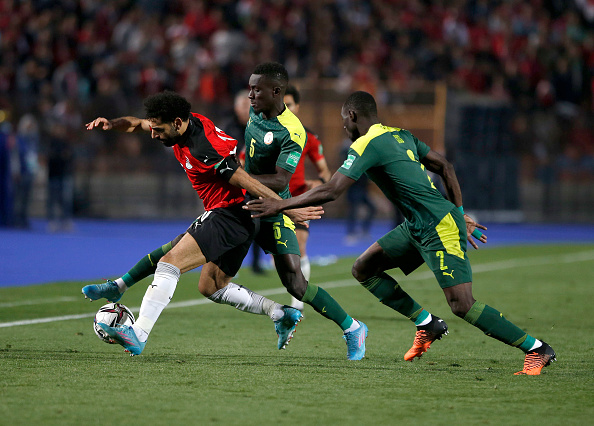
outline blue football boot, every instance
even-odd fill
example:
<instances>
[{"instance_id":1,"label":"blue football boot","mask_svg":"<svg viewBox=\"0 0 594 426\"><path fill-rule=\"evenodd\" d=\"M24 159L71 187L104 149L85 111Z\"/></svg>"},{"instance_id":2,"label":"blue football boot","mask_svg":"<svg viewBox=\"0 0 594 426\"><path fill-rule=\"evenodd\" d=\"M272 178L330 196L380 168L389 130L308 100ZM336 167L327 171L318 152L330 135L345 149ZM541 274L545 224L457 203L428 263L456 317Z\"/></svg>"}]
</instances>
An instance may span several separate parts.
<instances>
[{"instance_id":1,"label":"blue football boot","mask_svg":"<svg viewBox=\"0 0 594 426\"><path fill-rule=\"evenodd\" d=\"M362 359L365 355L366 348L365 347L365 343L368 333L368 328L363 322L359 321L360 326L359 328L343 335L347 345L347 360L358 360Z\"/></svg>"},{"instance_id":2,"label":"blue football boot","mask_svg":"<svg viewBox=\"0 0 594 426\"><path fill-rule=\"evenodd\" d=\"M138 355L142 352L147 342L140 342L136 334L131 326L124 325L113 327L111 327L104 323L98 323L99 326L116 342L122 346L128 351L130 352L131 356Z\"/></svg>"},{"instance_id":3,"label":"blue football boot","mask_svg":"<svg viewBox=\"0 0 594 426\"><path fill-rule=\"evenodd\" d=\"M284 316L280 320L274 321L275 329L278 336L278 349L284 349L293 337L293 334L297 325L301 320L303 316L301 312L297 309L285 305L283 306Z\"/></svg>"},{"instance_id":4,"label":"blue football boot","mask_svg":"<svg viewBox=\"0 0 594 426\"><path fill-rule=\"evenodd\" d=\"M113 303L117 302L121 299L122 295L119 291L117 284L111 280L107 280L107 282L102 284L94 284L85 286L81 289L84 296L92 301L104 298Z\"/></svg>"}]
</instances>

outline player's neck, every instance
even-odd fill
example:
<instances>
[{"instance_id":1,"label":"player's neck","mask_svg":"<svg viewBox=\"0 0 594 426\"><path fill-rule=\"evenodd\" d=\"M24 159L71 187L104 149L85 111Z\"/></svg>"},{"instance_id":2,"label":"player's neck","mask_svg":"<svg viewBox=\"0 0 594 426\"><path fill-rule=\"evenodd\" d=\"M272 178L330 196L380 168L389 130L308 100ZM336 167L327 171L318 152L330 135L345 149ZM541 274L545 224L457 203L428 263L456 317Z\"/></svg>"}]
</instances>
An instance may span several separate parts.
<instances>
[{"instance_id":1,"label":"player's neck","mask_svg":"<svg viewBox=\"0 0 594 426\"><path fill-rule=\"evenodd\" d=\"M286 107L284 103L280 104L274 104L270 111L262 111L263 118L267 120L274 118L282 114L284 111Z\"/></svg>"},{"instance_id":2,"label":"player's neck","mask_svg":"<svg viewBox=\"0 0 594 426\"><path fill-rule=\"evenodd\" d=\"M188 145L190 131L188 130L190 121L188 120L184 122L183 121L179 131L178 129L179 136L176 137L174 141L176 145L180 147L184 147Z\"/></svg>"},{"instance_id":3,"label":"player's neck","mask_svg":"<svg viewBox=\"0 0 594 426\"><path fill-rule=\"evenodd\" d=\"M377 117L372 117L368 118L364 117L360 117L362 118L359 118L358 126L357 126L361 135L363 135L367 134L369 130L373 125L381 123Z\"/></svg>"}]
</instances>

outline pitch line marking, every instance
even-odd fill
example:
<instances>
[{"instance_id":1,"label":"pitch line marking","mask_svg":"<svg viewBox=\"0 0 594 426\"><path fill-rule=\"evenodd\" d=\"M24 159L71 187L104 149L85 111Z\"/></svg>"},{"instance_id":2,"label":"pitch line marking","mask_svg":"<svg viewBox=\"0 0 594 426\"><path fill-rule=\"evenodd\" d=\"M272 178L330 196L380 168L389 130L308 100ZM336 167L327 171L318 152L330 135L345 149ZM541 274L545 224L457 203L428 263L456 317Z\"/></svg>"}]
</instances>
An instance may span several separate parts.
<instances>
[{"instance_id":1,"label":"pitch line marking","mask_svg":"<svg viewBox=\"0 0 594 426\"><path fill-rule=\"evenodd\" d=\"M57 297L55 298L37 299L29 300L14 302L0 303L0 308L11 308L21 306L32 305L45 304L65 302L71 302L76 301L81 299L77 297Z\"/></svg>"},{"instance_id":2,"label":"pitch line marking","mask_svg":"<svg viewBox=\"0 0 594 426\"><path fill-rule=\"evenodd\" d=\"M524 267L531 267L545 264L558 263L573 263L594 260L594 251L585 251L562 255L556 255L533 257L479 264L473 266L473 273L479 273L490 272L494 270L510 269ZM87 313L83 314L78 314L34 319L0 323L0 328L46 323L59 321L81 319L94 317L95 313ZM210 303L214 303L210 299L204 298L170 303L166 309L190 307ZM324 288L335 288L359 285L354 279L343 279L343 280L331 281L318 284ZM414 275L414 277L407 277L405 281L413 281L429 279L433 277L432 271L425 271ZM287 293L284 287L258 291L258 293L264 296L278 295ZM140 307L134 307L130 310L138 312Z\"/></svg>"}]
</instances>

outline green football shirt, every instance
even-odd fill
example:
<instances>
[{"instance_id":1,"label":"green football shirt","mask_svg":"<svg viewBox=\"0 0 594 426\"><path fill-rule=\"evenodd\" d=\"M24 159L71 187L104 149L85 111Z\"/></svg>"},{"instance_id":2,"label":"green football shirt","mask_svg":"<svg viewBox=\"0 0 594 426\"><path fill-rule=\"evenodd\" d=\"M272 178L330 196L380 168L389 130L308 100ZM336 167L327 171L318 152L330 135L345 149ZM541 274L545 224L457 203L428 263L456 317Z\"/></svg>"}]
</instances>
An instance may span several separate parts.
<instances>
[{"instance_id":1,"label":"green football shirt","mask_svg":"<svg viewBox=\"0 0 594 426\"><path fill-rule=\"evenodd\" d=\"M262 114L256 114L250 107L250 117L245 132L246 153L245 170L249 173L255 175L276 173L276 165L294 174L306 142L307 134L301 122L286 106L284 112L273 119L264 119ZM291 197L288 184L279 194L284 199ZM283 215L279 215L274 217L263 219L267 221L279 220Z\"/></svg>"},{"instance_id":2,"label":"green football shirt","mask_svg":"<svg viewBox=\"0 0 594 426\"><path fill-rule=\"evenodd\" d=\"M416 237L423 238L423 230L427 227L435 228L439 223L454 207L453 203L444 198L436 188L420 162L430 151L429 147L406 130L374 124L366 134L358 138L350 147L345 161L338 171L345 175L357 181L364 172L378 186L390 201L398 207L407 221L411 232Z\"/></svg>"}]
</instances>

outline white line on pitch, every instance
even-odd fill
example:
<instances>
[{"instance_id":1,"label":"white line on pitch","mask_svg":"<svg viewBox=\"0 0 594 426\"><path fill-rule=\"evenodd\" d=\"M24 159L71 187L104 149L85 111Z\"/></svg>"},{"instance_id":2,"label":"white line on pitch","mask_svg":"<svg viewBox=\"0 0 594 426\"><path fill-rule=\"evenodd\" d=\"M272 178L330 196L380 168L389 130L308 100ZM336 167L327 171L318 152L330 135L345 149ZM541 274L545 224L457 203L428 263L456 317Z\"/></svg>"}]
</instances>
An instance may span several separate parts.
<instances>
[{"instance_id":1,"label":"white line on pitch","mask_svg":"<svg viewBox=\"0 0 594 426\"><path fill-rule=\"evenodd\" d=\"M482 273L497 270L536 266L545 264L564 263L573 263L594 260L594 251L586 251L562 255L554 255L524 258L480 264L473 266L473 273ZM10 327L24 325L30 325L50 322L88 318L94 317L95 313L88 313L84 314L80 314L51 317L0 323L0 328ZM209 299L204 298L170 303L166 309L180 308L212 303ZM359 285L354 279L345 279L320 283L318 284L324 288L335 288ZM410 277L404 278L403 281L422 280L433 277L433 273L429 271L425 271ZM264 296L283 294L287 293L285 288L266 289L257 292ZM132 307L132 311L138 312L139 307Z\"/></svg>"},{"instance_id":2,"label":"white line on pitch","mask_svg":"<svg viewBox=\"0 0 594 426\"><path fill-rule=\"evenodd\" d=\"M9 308L28 305L47 304L65 302L81 301L79 297L59 297L57 298L36 299L13 302L0 303L0 308Z\"/></svg>"}]
</instances>

